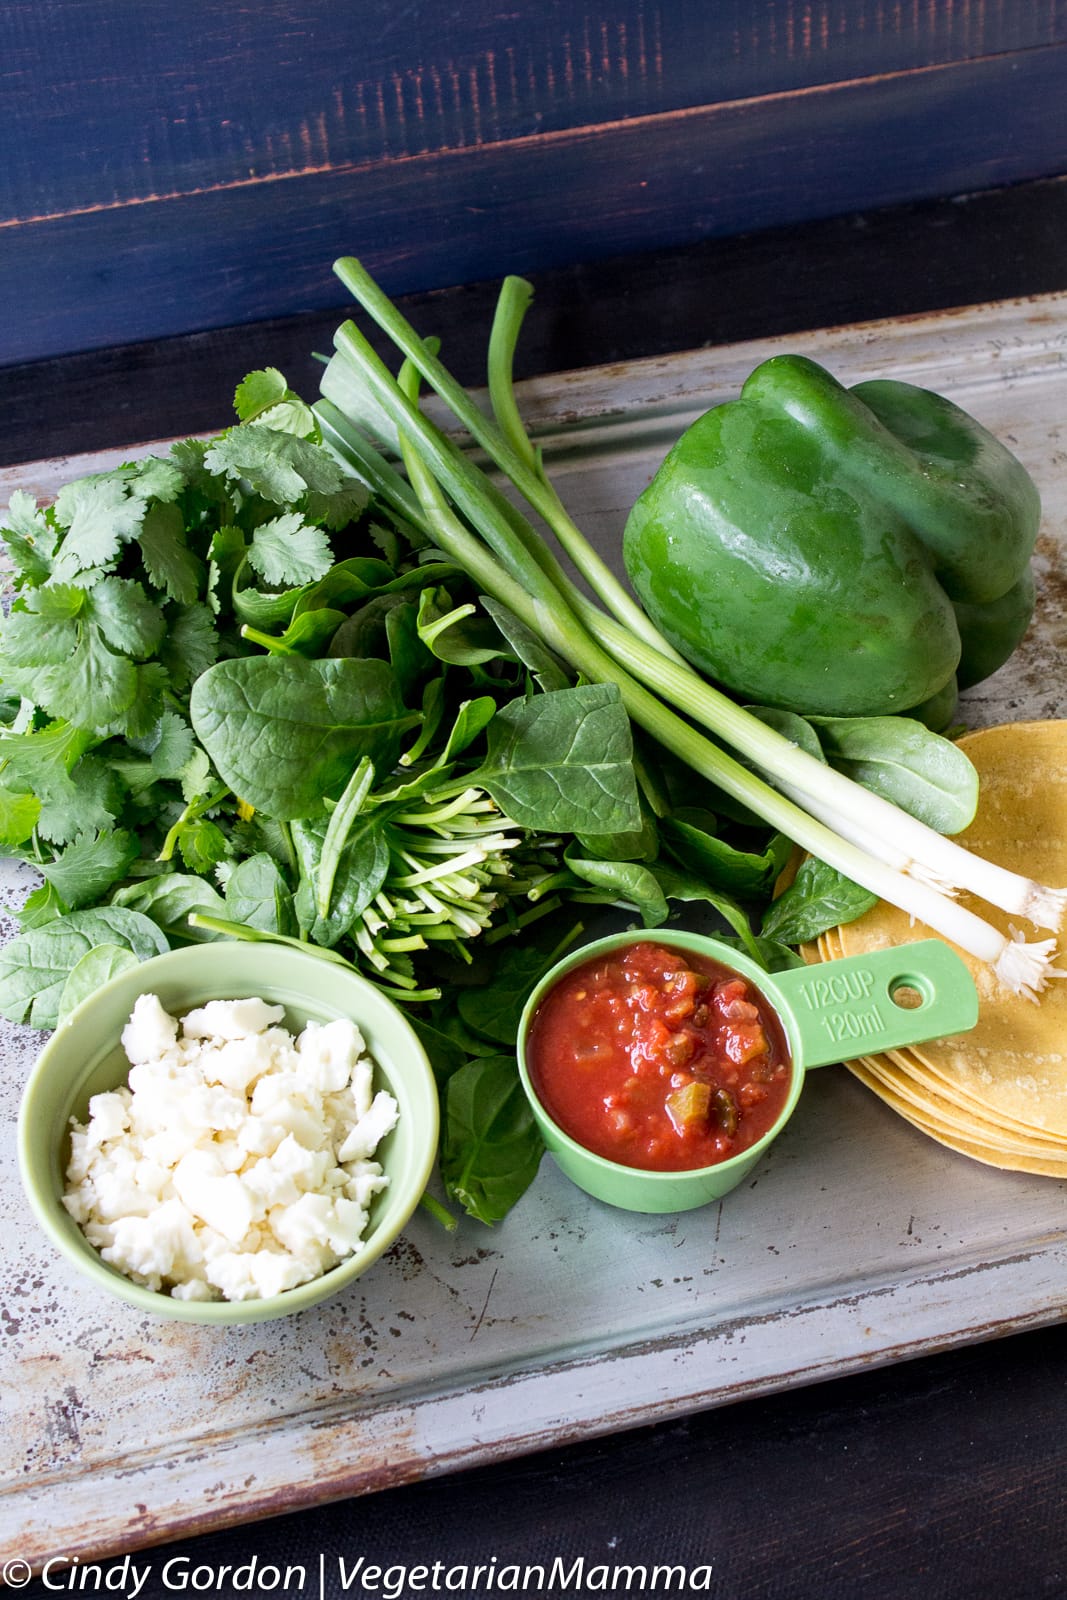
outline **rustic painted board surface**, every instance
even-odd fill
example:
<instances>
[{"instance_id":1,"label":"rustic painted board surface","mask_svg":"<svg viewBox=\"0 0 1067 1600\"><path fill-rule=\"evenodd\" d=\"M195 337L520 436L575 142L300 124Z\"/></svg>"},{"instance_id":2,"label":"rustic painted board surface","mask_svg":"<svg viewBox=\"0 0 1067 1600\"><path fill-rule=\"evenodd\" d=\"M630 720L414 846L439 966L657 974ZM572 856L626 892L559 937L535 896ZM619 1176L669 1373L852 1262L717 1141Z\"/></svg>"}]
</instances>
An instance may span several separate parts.
<instances>
[{"instance_id":1,"label":"rustic painted board surface","mask_svg":"<svg viewBox=\"0 0 1067 1600\"><path fill-rule=\"evenodd\" d=\"M34 1558L116 1553L198 1530L724 1402L1058 1319L1067 1300L1067 1189L1058 1182L996 1172L945 1152L894 1117L843 1070L815 1074L792 1122L748 1185L718 1205L678 1218L646 1218L610 1211L572 1189L547 1159L535 1185L504 1224L491 1232L467 1221L451 1238L423 1217L352 1292L297 1320L226 1331L151 1322L83 1287L36 1231L15 1181L13 1145L19 1090L40 1038L29 1030L6 1025L0 1031L0 1331L0 1417L6 1446L0 1480L0 1550ZM1067 532L1067 295L791 338L787 345L827 361L847 382L887 373L940 388L1010 442L1042 485L1046 513L1037 562L1041 593L1035 627L1013 663L966 700L973 723L1065 715L1063 602ZM681 426L783 344L771 341L537 381L523 395L562 493L607 553L614 547L625 509ZM15 484L45 495L84 464L67 460L0 474L0 504Z\"/></svg>"},{"instance_id":2,"label":"rustic painted board surface","mask_svg":"<svg viewBox=\"0 0 1067 1600\"><path fill-rule=\"evenodd\" d=\"M9 313L0 329L0 365L337 305L328 264L338 253L362 254L394 294L559 265L1061 173L1067 128L1067 0L915 0L758 0L586 3L446 6L287 0L251 7L221 0L191 0L179 7L115 5L99 0L19 0L0 9L0 92L4 114L4 160L0 168L0 294Z\"/></svg>"}]
</instances>

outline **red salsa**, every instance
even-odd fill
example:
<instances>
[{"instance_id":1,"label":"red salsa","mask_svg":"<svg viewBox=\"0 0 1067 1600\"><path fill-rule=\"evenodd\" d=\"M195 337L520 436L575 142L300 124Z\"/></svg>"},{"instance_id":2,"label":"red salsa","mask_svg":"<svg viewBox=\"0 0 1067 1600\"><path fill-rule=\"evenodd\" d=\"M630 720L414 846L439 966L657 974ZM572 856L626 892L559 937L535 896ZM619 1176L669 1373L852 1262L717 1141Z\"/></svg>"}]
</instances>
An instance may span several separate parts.
<instances>
[{"instance_id":1,"label":"red salsa","mask_svg":"<svg viewBox=\"0 0 1067 1600\"><path fill-rule=\"evenodd\" d=\"M752 1146L774 1125L788 1097L792 1069L782 1027L773 1008L745 977L708 958L646 940L578 965L549 990L534 1015L526 1048L530 1075L539 1098L556 1123L582 1146L617 1163L651 1170L689 1170L718 1163Z\"/></svg>"}]
</instances>

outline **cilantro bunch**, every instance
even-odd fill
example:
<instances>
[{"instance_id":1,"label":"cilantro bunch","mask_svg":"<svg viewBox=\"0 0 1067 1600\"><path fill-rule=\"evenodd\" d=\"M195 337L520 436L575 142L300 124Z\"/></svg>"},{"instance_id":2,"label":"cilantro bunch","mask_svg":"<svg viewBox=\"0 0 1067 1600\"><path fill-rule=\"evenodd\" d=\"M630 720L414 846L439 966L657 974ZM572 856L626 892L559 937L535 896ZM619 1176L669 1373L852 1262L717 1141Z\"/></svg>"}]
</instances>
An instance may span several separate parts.
<instances>
[{"instance_id":1,"label":"cilantro bunch","mask_svg":"<svg viewBox=\"0 0 1067 1600\"><path fill-rule=\"evenodd\" d=\"M240 423L211 440L182 440L169 452L68 483L45 510L21 490L12 494L4 536L15 594L0 634L0 677L6 726L0 736L0 850L30 862L45 879L19 913L26 930L105 901L118 883L166 870L158 857L169 834L184 866L204 874L232 853L238 800L227 809L210 803L226 791L190 723L189 694L196 679L219 660L261 650L243 631L248 617L292 606L292 590L321 578L334 566L333 538L366 522L370 491L342 469L317 440L313 417L274 370L246 378L235 396Z\"/></svg>"}]
</instances>

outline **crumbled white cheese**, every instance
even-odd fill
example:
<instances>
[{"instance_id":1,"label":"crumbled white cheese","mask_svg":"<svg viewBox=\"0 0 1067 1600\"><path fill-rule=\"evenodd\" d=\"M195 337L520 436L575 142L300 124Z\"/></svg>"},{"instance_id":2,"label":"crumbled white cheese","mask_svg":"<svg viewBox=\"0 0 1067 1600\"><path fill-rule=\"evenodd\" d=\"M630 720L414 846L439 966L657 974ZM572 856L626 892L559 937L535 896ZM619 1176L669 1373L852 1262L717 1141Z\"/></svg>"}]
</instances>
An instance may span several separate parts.
<instances>
[{"instance_id":1,"label":"crumbled white cheese","mask_svg":"<svg viewBox=\"0 0 1067 1600\"><path fill-rule=\"evenodd\" d=\"M254 998L210 1002L179 1021L167 1013L156 994L140 996L121 1037L130 1066L127 1086L92 1097L85 1126L73 1120L64 1204L102 1257L136 1282L185 1300L246 1299L272 1296L327 1272L357 1248L367 1225L369 1205L389 1181L373 1154L397 1122L398 1106L390 1093L373 1090L374 1069L358 1027L346 1019L309 1024L296 1039L282 1025L284 1010Z\"/></svg>"}]
</instances>

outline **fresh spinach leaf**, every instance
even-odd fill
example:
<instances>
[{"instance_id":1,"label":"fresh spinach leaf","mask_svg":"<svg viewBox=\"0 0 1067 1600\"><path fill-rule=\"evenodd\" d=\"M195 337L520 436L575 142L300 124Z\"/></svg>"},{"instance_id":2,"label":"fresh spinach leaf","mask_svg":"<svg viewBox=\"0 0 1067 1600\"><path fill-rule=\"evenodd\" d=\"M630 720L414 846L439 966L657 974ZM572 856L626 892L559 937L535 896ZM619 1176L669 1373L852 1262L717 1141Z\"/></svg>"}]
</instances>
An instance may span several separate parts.
<instances>
[{"instance_id":1,"label":"fresh spinach leaf","mask_svg":"<svg viewBox=\"0 0 1067 1600\"><path fill-rule=\"evenodd\" d=\"M129 949L118 945L105 944L95 946L77 961L68 976L63 988L57 1015L60 1021L84 1000L94 995L103 985L130 968L140 964L138 957Z\"/></svg>"},{"instance_id":2,"label":"fresh spinach leaf","mask_svg":"<svg viewBox=\"0 0 1067 1600\"><path fill-rule=\"evenodd\" d=\"M463 1044L425 1019L413 1014L409 1020L427 1055L438 1086L443 1086L451 1076L465 1064L472 1052L464 1048Z\"/></svg>"},{"instance_id":3,"label":"fresh spinach leaf","mask_svg":"<svg viewBox=\"0 0 1067 1600\"><path fill-rule=\"evenodd\" d=\"M756 705L750 705L745 708L760 720L811 756L824 764L826 760L819 738L812 725L813 719L808 719L796 713L779 708Z\"/></svg>"},{"instance_id":4,"label":"fresh spinach leaf","mask_svg":"<svg viewBox=\"0 0 1067 1600\"><path fill-rule=\"evenodd\" d=\"M489 727L487 758L472 780L487 789L505 814L524 827L540 831L582 834L627 833L641 828L641 811L632 760L633 746L629 721L615 685L590 684L512 702L499 710Z\"/></svg>"},{"instance_id":5,"label":"fresh spinach leaf","mask_svg":"<svg viewBox=\"0 0 1067 1600\"><path fill-rule=\"evenodd\" d=\"M836 718L811 716L810 721L832 766L869 789L945 835L960 832L973 820L978 800L978 775L964 750L915 719L903 717Z\"/></svg>"},{"instance_id":6,"label":"fresh spinach leaf","mask_svg":"<svg viewBox=\"0 0 1067 1600\"><path fill-rule=\"evenodd\" d=\"M789 970L806 965L803 957L794 949L776 940L759 936L752 939L743 939L737 935L717 934L715 939L728 946L740 950L759 962L765 971L772 973Z\"/></svg>"},{"instance_id":7,"label":"fresh spinach leaf","mask_svg":"<svg viewBox=\"0 0 1067 1600\"><path fill-rule=\"evenodd\" d=\"M643 803L641 809L641 826L636 830L619 833L579 835L577 841L582 855L592 859L653 862L658 856L660 849L660 837L656 819Z\"/></svg>"},{"instance_id":8,"label":"fresh spinach leaf","mask_svg":"<svg viewBox=\"0 0 1067 1600\"><path fill-rule=\"evenodd\" d=\"M439 999L434 1006L432 1016L433 1029L453 1047L447 1059L453 1070L469 1057L499 1054L499 1047L502 1042L514 1043L515 1031L510 1033L505 1040L487 1038L468 1027L460 1014L459 1003L460 997L468 991L460 989L454 998Z\"/></svg>"},{"instance_id":9,"label":"fresh spinach leaf","mask_svg":"<svg viewBox=\"0 0 1067 1600\"><path fill-rule=\"evenodd\" d=\"M316 610L296 613L282 634L277 636L261 636L255 640L266 648L282 653L297 653L311 658L326 652L331 641L346 620L344 612L324 607Z\"/></svg>"},{"instance_id":10,"label":"fresh spinach leaf","mask_svg":"<svg viewBox=\"0 0 1067 1600\"><path fill-rule=\"evenodd\" d=\"M660 835L679 863L686 869L705 879L712 885L742 897L754 898L768 893L781 868L789 845L778 835L759 853L742 851L727 843L702 825L704 815L697 813L698 820L690 820L686 811L678 811L660 822Z\"/></svg>"},{"instance_id":11,"label":"fresh spinach leaf","mask_svg":"<svg viewBox=\"0 0 1067 1600\"><path fill-rule=\"evenodd\" d=\"M507 944L494 961L490 979L485 984L459 989L455 1008L462 1021L474 1034L514 1049L521 1015L527 999L539 980L551 967L558 956L558 951L545 951L532 942Z\"/></svg>"},{"instance_id":12,"label":"fresh spinach leaf","mask_svg":"<svg viewBox=\"0 0 1067 1600\"><path fill-rule=\"evenodd\" d=\"M172 942L201 941L215 936L199 930L188 921L191 915L222 916L226 914L226 903L209 882L197 874L171 871L143 881L129 884L115 893L111 903L150 918Z\"/></svg>"},{"instance_id":13,"label":"fresh spinach leaf","mask_svg":"<svg viewBox=\"0 0 1067 1600\"><path fill-rule=\"evenodd\" d=\"M459 708L437 764L443 767L450 765L475 741L491 722L496 712L496 704L491 696L481 696L463 702Z\"/></svg>"},{"instance_id":14,"label":"fresh spinach leaf","mask_svg":"<svg viewBox=\"0 0 1067 1600\"><path fill-rule=\"evenodd\" d=\"M220 776L244 802L281 820L311 817L322 811L326 798L340 793L355 764L366 755L382 770L389 770L399 755L403 733L419 719L404 706L390 668L374 659L306 660L301 657L258 656L223 661L196 680L189 703L193 727Z\"/></svg>"},{"instance_id":15,"label":"fresh spinach leaf","mask_svg":"<svg viewBox=\"0 0 1067 1600\"><path fill-rule=\"evenodd\" d=\"M761 930L762 936L787 945L795 945L809 941L831 928L853 921L877 904L877 897L846 877L839 871L813 857L807 857L802 862L791 885L770 905L763 917Z\"/></svg>"},{"instance_id":16,"label":"fresh spinach leaf","mask_svg":"<svg viewBox=\"0 0 1067 1600\"><path fill-rule=\"evenodd\" d=\"M170 947L159 928L146 915L113 905L73 912L21 934L0 949L0 1013L15 1023L28 1022L36 1028L54 1028L58 1021L60 1004L67 978L78 961L96 945L109 944L129 949L140 961L165 952Z\"/></svg>"},{"instance_id":17,"label":"fresh spinach leaf","mask_svg":"<svg viewBox=\"0 0 1067 1600\"><path fill-rule=\"evenodd\" d=\"M492 619L519 661L532 673L543 691L552 692L570 687L572 680L571 672L557 655L548 648L541 639L504 605L489 596L480 596L480 603Z\"/></svg>"},{"instance_id":18,"label":"fresh spinach leaf","mask_svg":"<svg viewBox=\"0 0 1067 1600\"><path fill-rule=\"evenodd\" d=\"M383 829L383 819L373 811L357 819L347 836L334 869L328 910L324 916L320 910L318 889L324 848L329 824L327 818L305 819L293 823L292 835L300 866L300 880L294 899L294 906L301 932L315 943L327 948L334 947L373 900L383 885L389 866L389 848Z\"/></svg>"},{"instance_id":19,"label":"fresh spinach leaf","mask_svg":"<svg viewBox=\"0 0 1067 1600\"><path fill-rule=\"evenodd\" d=\"M225 916L259 930L293 936L298 932L292 893L276 861L266 851L260 851L239 861L227 877L225 892Z\"/></svg>"},{"instance_id":20,"label":"fresh spinach leaf","mask_svg":"<svg viewBox=\"0 0 1067 1600\"><path fill-rule=\"evenodd\" d=\"M603 892L606 899L612 904L631 906L639 913L646 928L658 926L667 920L669 909L664 891L654 869L636 862L588 859L569 846L565 852L565 859L570 870L582 881Z\"/></svg>"},{"instance_id":21,"label":"fresh spinach leaf","mask_svg":"<svg viewBox=\"0 0 1067 1600\"><path fill-rule=\"evenodd\" d=\"M439 588L425 588L420 595L418 613L418 634L424 645L439 659L450 664L471 667L478 666L507 654L506 645L491 618L479 614L473 604L455 606L446 590Z\"/></svg>"},{"instance_id":22,"label":"fresh spinach leaf","mask_svg":"<svg viewBox=\"0 0 1067 1600\"><path fill-rule=\"evenodd\" d=\"M440 1161L441 1174L449 1196L473 1217L489 1226L503 1219L535 1178L545 1148L519 1079L514 1058L491 1055L470 1061L451 1075L446 1085Z\"/></svg>"},{"instance_id":23,"label":"fresh spinach leaf","mask_svg":"<svg viewBox=\"0 0 1067 1600\"><path fill-rule=\"evenodd\" d=\"M748 913L734 897L709 885L703 879L677 870L662 862L657 862L652 868L663 892L669 900L704 903L712 906L734 931L742 945L755 960L760 960L756 938L752 930Z\"/></svg>"}]
</instances>

